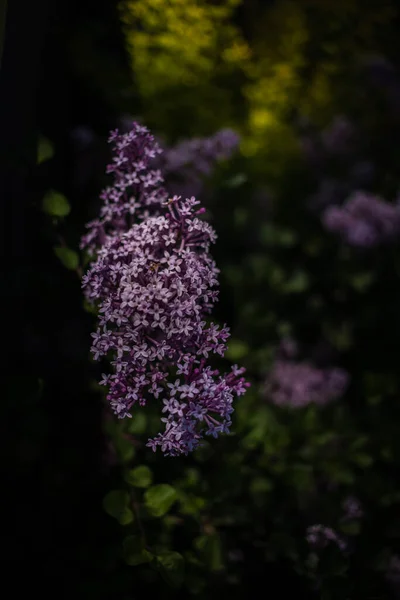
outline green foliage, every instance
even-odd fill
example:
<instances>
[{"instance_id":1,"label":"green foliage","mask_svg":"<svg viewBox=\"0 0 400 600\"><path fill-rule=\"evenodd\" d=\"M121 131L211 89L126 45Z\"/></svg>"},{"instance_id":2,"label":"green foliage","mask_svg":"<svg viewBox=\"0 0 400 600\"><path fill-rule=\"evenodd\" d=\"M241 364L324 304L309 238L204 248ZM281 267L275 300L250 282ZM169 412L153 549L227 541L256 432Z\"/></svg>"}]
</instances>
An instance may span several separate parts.
<instances>
[{"instance_id":1,"label":"green foliage","mask_svg":"<svg viewBox=\"0 0 400 600\"><path fill-rule=\"evenodd\" d=\"M54 249L55 254L66 268L72 270L76 270L79 266L79 258L78 253L66 247L62 246L55 246Z\"/></svg>"},{"instance_id":2,"label":"green foliage","mask_svg":"<svg viewBox=\"0 0 400 600\"><path fill-rule=\"evenodd\" d=\"M53 190L49 190L46 194L43 199L42 203L42 207L44 212L51 216L58 217L63 217L67 216L70 212L70 206L65 196L59 192Z\"/></svg>"},{"instance_id":3,"label":"green foliage","mask_svg":"<svg viewBox=\"0 0 400 600\"><path fill-rule=\"evenodd\" d=\"M194 545L208 569L212 572L218 572L224 568L222 556L222 550L220 536L216 533L212 533L214 534L201 536L195 539Z\"/></svg>"},{"instance_id":4,"label":"green foliage","mask_svg":"<svg viewBox=\"0 0 400 600\"><path fill-rule=\"evenodd\" d=\"M178 496L176 490L171 486L167 484L159 484L153 486L146 490L144 496L146 508L151 515L155 517L162 517L168 512L177 499Z\"/></svg>"},{"instance_id":5,"label":"green foliage","mask_svg":"<svg viewBox=\"0 0 400 600\"><path fill-rule=\"evenodd\" d=\"M120 525L129 525L134 519L133 513L130 508L130 496L126 491L120 490L113 490L106 495L103 501L104 510L112 517L119 521Z\"/></svg>"},{"instance_id":6,"label":"green foliage","mask_svg":"<svg viewBox=\"0 0 400 600\"><path fill-rule=\"evenodd\" d=\"M249 352L249 348L247 344L243 342L230 338L228 348L225 356L230 360L234 361L242 359Z\"/></svg>"},{"instance_id":7,"label":"green foliage","mask_svg":"<svg viewBox=\"0 0 400 600\"><path fill-rule=\"evenodd\" d=\"M130 535L124 538L123 545L123 558L126 563L131 566L136 566L148 563L152 561L154 557L152 553L147 550L144 546L142 540L140 536L134 535Z\"/></svg>"},{"instance_id":8,"label":"green foliage","mask_svg":"<svg viewBox=\"0 0 400 600\"><path fill-rule=\"evenodd\" d=\"M54 148L50 141L46 138L40 135L38 146L38 152L37 159L38 165L49 160L54 156Z\"/></svg>"},{"instance_id":9,"label":"green foliage","mask_svg":"<svg viewBox=\"0 0 400 600\"><path fill-rule=\"evenodd\" d=\"M140 465L129 471L125 475L125 481L130 485L140 488L145 488L151 485L153 478L152 472L148 466L144 465Z\"/></svg>"},{"instance_id":10,"label":"green foliage","mask_svg":"<svg viewBox=\"0 0 400 600\"><path fill-rule=\"evenodd\" d=\"M184 560L182 555L177 552L171 551L166 551L156 555L156 566L160 574L165 581L174 588L178 588L182 585L184 578Z\"/></svg>"}]
</instances>

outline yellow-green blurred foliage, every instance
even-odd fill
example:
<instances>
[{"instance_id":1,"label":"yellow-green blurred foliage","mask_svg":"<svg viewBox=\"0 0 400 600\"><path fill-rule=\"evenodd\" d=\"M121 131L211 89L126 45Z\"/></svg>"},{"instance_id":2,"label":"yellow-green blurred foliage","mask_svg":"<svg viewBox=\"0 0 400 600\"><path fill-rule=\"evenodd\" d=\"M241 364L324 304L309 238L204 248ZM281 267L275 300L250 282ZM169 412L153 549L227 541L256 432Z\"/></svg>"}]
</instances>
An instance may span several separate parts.
<instances>
[{"instance_id":1,"label":"yellow-green blurred foliage","mask_svg":"<svg viewBox=\"0 0 400 600\"><path fill-rule=\"evenodd\" d=\"M148 125L166 134L169 138L210 133L221 127L233 126L243 135L242 152L249 156L256 156L260 169L272 175L279 170L283 160L298 151L290 119L297 114L313 117L321 122L327 121L338 108L337 82L349 75L352 64L362 54L379 50L385 38L387 27L393 13L393 0L372 0L367 6L363 0L288 0L276 3L251 2L256 8L247 38L233 20L240 4L246 12L246 0L125 0L121 6L136 87L142 102L142 114Z\"/></svg>"},{"instance_id":2,"label":"yellow-green blurred foliage","mask_svg":"<svg viewBox=\"0 0 400 600\"><path fill-rule=\"evenodd\" d=\"M143 114L148 125L162 130L172 137L180 134L179 124L183 123L182 133L191 134L212 132L223 124L236 120L237 97L240 93L237 77L240 77L243 66L249 58L249 49L239 32L231 23L231 17L240 0L225 0L219 3L205 0L201 2L194 0L127 0L122 6L123 20L125 24L127 41L131 54L135 82L143 101Z\"/></svg>"}]
</instances>

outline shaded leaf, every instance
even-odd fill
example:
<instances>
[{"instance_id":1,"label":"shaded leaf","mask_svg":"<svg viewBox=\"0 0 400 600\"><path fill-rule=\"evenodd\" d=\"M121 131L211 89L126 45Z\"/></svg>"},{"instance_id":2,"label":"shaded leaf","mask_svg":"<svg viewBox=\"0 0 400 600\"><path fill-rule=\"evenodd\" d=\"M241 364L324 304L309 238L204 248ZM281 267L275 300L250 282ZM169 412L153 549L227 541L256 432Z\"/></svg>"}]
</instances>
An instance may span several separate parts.
<instances>
[{"instance_id":1,"label":"shaded leaf","mask_svg":"<svg viewBox=\"0 0 400 600\"><path fill-rule=\"evenodd\" d=\"M64 195L54 190L49 190L46 194L43 199L42 203L42 207L44 212L51 216L62 217L67 216L70 212L70 206L68 201Z\"/></svg>"},{"instance_id":2,"label":"shaded leaf","mask_svg":"<svg viewBox=\"0 0 400 600\"><path fill-rule=\"evenodd\" d=\"M177 492L173 487L167 484L158 484L147 489L144 495L146 507L151 515L156 517L160 517L167 513L177 499Z\"/></svg>"},{"instance_id":3,"label":"shaded leaf","mask_svg":"<svg viewBox=\"0 0 400 600\"><path fill-rule=\"evenodd\" d=\"M37 163L40 164L50 159L54 156L54 150L53 146L49 140L42 136L39 138L37 158Z\"/></svg>"},{"instance_id":4,"label":"shaded leaf","mask_svg":"<svg viewBox=\"0 0 400 600\"><path fill-rule=\"evenodd\" d=\"M179 587L182 585L184 577L184 558L180 553L173 551L166 551L157 555L156 560L157 566L161 576L162 576L165 581L174 587Z\"/></svg>"},{"instance_id":5,"label":"shaded leaf","mask_svg":"<svg viewBox=\"0 0 400 600\"><path fill-rule=\"evenodd\" d=\"M119 521L121 520L125 522L128 517L127 509L129 510L130 497L127 491L121 490L113 490L106 495L103 500L103 506L105 511L111 516Z\"/></svg>"},{"instance_id":6,"label":"shaded leaf","mask_svg":"<svg viewBox=\"0 0 400 600\"><path fill-rule=\"evenodd\" d=\"M150 469L145 465L140 465L126 473L124 478L127 483L135 487L143 488L147 487L151 484L153 479L153 475Z\"/></svg>"},{"instance_id":7,"label":"shaded leaf","mask_svg":"<svg viewBox=\"0 0 400 600\"><path fill-rule=\"evenodd\" d=\"M142 564L148 563L152 561L155 556L145 548L141 539L139 536L130 535L125 538L123 542L123 557L125 561L128 565L135 566Z\"/></svg>"},{"instance_id":8,"label":"shaded leaf","mask_svg":"<svg viewBox=\"0 0 400 600\"><path fill-rule=\"evenodd\" d=\"M76 270L79 265L79 258L78 254L74 251L68 248L61 246L55 246L54 249L55 254L66 268L72 270Z\"/></svg>"}]
</instances>

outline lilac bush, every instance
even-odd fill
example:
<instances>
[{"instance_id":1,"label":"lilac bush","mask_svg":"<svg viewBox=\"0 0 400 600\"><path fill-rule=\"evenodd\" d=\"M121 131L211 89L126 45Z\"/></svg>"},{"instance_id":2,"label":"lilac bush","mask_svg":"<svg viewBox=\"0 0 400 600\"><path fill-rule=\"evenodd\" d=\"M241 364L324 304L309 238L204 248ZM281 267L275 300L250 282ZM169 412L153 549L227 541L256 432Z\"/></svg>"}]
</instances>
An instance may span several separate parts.
<instances>
[{"instance_id":1,"label":"lilac bush","mask_svg":"<svg viewBox=\"0 0 400 600\"><path fill-rule=\"evenodd\" d=\"M99 315L98 329L93 335L92 351L95 359L109 358L114 371L103 377L101 383L109 388L107 399L118 418L131 417L134 405L143 406L151 398L161 401L165 430L147 443L155 451L158 445L166 455L174 456L194 450L204 435L216 436L230 431L233 397L242 395L248 385L241 376L245 370L234 365L230 374L222 375L205 364L210 354L224 355L229 329L210 322L208 316L217 298L218 270L209 253L210 245L217 237L211 226L197 217L204 211L194 197L184 200L177 196L167 200L161 172L151 168L151 161L160 150L154 139L145 127L134 124L132 131L120 136L116 131L109 140L113 143L114 159L107 172L114 173L116 183L102 194L103 204L100 218L89 223L89 231L81 245L97 256L82 281L87 299L98 307Z\"/></svg>"}]
</instances>

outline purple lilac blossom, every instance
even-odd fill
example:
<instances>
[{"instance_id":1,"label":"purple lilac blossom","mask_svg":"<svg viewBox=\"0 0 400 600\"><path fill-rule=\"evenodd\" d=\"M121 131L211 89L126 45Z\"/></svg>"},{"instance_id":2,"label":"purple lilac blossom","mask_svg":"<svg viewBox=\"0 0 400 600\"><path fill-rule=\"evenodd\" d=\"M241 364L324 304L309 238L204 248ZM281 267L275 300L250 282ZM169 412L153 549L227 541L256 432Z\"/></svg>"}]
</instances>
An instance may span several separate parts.
<instances>
[{"instance_id":1,"label":"purple lilac blossom","mask_svg":"<svg viewBox=\"0 0 400 600\"><path fill-rule=\"evenodd\" d=\"M112 139L116 158L109 172L117 172L116 182L125 182L129 175L129 164L139 180L136 209L141 219L139 223L127 224L126 215L127 196L117 194L107 225L107 233L100 239L98 231L104 224L91 224L91 231L96 233L83 242L95 252L97 243L101 242L97 257L82 281L87 299L99 307L99 327L93 335L92 351L95 359L109 356L114 372L103 376L101 383L109 388L107 399L119 418L130 417L133 405L144 405L151 397L162 400L165 430L147 444L155 451L158 445L166 455L186 454L197 447L204 434L215 436L230 431L233 397L244 394L248 385L241 376L245 370L234 365L230 374L222 375L205 364L210 354L224 355L229 330L206 320L218 296L218 271L208 249L217 236L209 224L197 218L205 209L194 208L200 203L193 198L182 200L177 195L165 202L161 176L149 169L149 161L154 155L154 143L146 128L135 125L132 132L121 136L114 132ZM146 214L144 209L150 205L153 209L153 215ZM106 205L112 193L112 187L104 198ZM140 151L144 151L144 159L140 159Z\"/></svg>"},{"instance_id":2,"label":"purple lilac blossom","mask_svg":"<svg viewBox=\"0 0 400 600\"><path fill-rule=\"evenodd\" d=\"M307 528L306 535L306 539L307 541L313 549L318 550L324 549L331 542L337 545L337 546L342 552L346 550L347 546L345 540L340 537L332 528L320 524L316 524Z\"/></svg>"},{"instance_id":3,"label":"purple lilac blossom","mask_svg":"<svg viewBox=\"0 0 400 600\"><path fill-rule=\"evenodd\" d=\"M185 196L197 196L203 191L204 179L212 173L216 162L230 158L238 146L240 139L237 133L230 129L222 129L212 136L205 138L196 138L189 140L184 140L172 147L162 147L164 152L154 160L154 165L161 170L164 176L169 194Z\"/></svg>"},{"instance_id":4,"label":"purple lilac blossom","mask_svg":"<svg viewBox=\"0 0 400 600\"><path fill-rule=\"evenodd\" d=\"M117 129L111 133L109 140L114 154L112 163L107 167L107 173L112 173L114 177L114 184L103 191L100 198L104 201L100 211L100 217L90 222L87 226L89 232L82 238L81 248L86 249L92 257L108 241L117 237L128 230L137 218L141 219L149 215L152 208L160 206L167 198L167 192L162 186L163 178L159 170L150 168L150 162L161 150L154 138L146 128L134 122L131 131L120 136Z\"/></svg>"},{"instance_id":5,"label":"purple lilac blossom","mask_svg":"<svg viewBox=\"0 0 400 600\"><path fill-rule=\"evenodd\" d=\"M326 405L343 395L348 385L348 374L343 370L338 368L320 369L306 362L295 362L278 358L274 363L266 383L265 390L272 402L277 405L298 408L314 403L320 405Z\"/></svg>"},{"instance_id":6,"label":"purple lilac blossom","mask_svg":"<svg viewBox=\"0 0 400 600\"><path fill-rule=\"evenodd\" d=\"M391 240L400 233L400 209L398 205L388 203L380 198L365 192L357 191L341 207L337 206L327 207L322 216L322 221L327 230L339 234L344 241L353 246L365 248L372 247Z\"/></svg>"}]
</instances>

